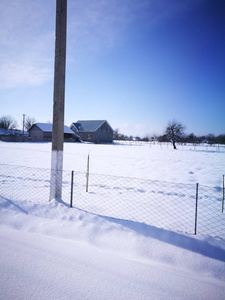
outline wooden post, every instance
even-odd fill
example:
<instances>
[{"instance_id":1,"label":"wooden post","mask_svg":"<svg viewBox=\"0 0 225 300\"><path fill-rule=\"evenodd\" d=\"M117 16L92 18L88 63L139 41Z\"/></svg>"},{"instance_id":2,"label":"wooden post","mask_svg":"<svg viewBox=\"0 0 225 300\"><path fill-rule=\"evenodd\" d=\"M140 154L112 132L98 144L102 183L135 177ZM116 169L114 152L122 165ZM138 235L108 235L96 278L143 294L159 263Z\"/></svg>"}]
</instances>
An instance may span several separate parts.
<instances>
[{"instance_id":1,"label":"wooden post","mask_svg":"<svg viewBox=\"0 0 225 300\"><path fill-rule=\"evenodd\" d=\"M223 193L222 206L222 214L224 211L224 204L225 192L225 188L224 175L223 176Z\"/></svg>"},{"instance_id":2,"label":"wooden post","mask_svg":"<svg viewBox=\"0 0 225 300\"><path fill-rule=\"evenodd\" d=\"M88 192L89 182L89 156L88 154L87 162L87 166L86 181L86 192Z\"/></svg>"},{"instance_id":3,"label":"wooden post","mask_svg":"<svg viewBox=\"0 0 225 300\"><path fill-rule=\"evenodd\" d=\"M73 203L73 187L74 175L74 171L72 171L71 176L71 194L70 203L70 207L72 207Z\"/></svg>"},{"instance_id":4,"label":"wooden post","mask_svg":"<svg viewBox=\"0 0 225 300\"><path fill-rule=\"evenodd\" d=\"M197 220L198 206L198 189L199 185L197 182L196 187L196 200L195 215L195 233L194 233L196 236L197 232Z\"/></svg>"},{"instance_id":5,"label":"wooden post","mask_svg":"<svg viewBox=\"0 0 225 300\"><path fill-rule=\"evenodd\" d=\"M51 173L50 190L50 200L58 198L61 199L62 191L62 181L63 159L64 126L64 113L65 91L65 79L66 57L66 38L67 16L67 0L56 0L56 27L55 50L55 58L54 81L53 111L53 120L52 143Z\"/></svg>"}]
</instances>

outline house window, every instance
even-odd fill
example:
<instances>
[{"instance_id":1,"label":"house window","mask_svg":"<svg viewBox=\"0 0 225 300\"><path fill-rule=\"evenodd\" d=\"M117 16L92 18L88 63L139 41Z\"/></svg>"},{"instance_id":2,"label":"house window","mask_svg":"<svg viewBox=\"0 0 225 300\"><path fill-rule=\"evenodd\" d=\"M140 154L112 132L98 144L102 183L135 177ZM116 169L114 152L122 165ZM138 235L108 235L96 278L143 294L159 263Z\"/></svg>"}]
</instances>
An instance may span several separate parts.
<instances>
[{"instance_id":1,"label":"house window","mask_svg":"<svg viewBox=\"0 0 225 300\"><path fill-rule=\"evenodd\" d=\"M89 133L87 138L90 139L91 139L91 133L90 135Z\"/></svg>"},{"instance_id":2,"label":"house window","mask_svg":"<svg viewBox=\"0 0 225 300\"><path fill-rule=\"evenodd\" d=\"M103 127L101 125L101 130L103 130Z\"/></svg>"}]
</instances>

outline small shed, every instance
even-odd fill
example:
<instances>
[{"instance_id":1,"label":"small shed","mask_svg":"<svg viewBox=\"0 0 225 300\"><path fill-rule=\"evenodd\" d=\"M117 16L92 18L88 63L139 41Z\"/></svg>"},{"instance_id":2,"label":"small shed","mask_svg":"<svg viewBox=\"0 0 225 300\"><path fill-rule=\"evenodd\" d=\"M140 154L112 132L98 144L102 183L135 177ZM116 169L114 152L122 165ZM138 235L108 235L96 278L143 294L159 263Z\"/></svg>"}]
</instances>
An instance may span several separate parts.
<instances>
[{"instance_id":1,"label":"small shed","mask_svg":"<svg viewBox=\"0 0 225 300\"><path fill-rule=\"evenodd\" d=\"M29 135L29 139L30 137L31 141L51 141L52 139L52 131L53 125L49 123L35 123L28 129ZM71 130L68 126L64 125L64 141L80 141L79 137Z\"/></svg>"},{"instance_id":2,"label":"small shed","mask_svg":"<svg viewBox=\"0 0 225 300\"><path fill-rule=\"evenodd\" d=\"M79 120L76 122L71 124L70 128L79 136L81 140L90 142L95 143L112 143L113 141L113 130L109 123L105 120Z\"/></svg>"}]
</instances>

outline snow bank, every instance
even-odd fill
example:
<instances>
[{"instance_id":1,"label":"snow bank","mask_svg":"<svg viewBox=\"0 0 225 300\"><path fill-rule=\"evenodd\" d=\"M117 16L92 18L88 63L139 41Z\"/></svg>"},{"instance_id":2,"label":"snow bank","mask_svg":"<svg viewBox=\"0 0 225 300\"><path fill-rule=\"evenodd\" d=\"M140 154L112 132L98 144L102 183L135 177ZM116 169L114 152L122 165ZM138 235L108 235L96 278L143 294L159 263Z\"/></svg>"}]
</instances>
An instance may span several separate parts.
<instances>
[{"instance_id":1,"label":"snow bank","mask_svg":"<svg viewBox=\"0 0 225 300\"><path fill-rule=\"evenodd\" d=\"M142 223L127 221L89 214L74 208L70 208L55 201L48 204L35 204L30 201L16 202L1 198L1 223L15 229L30 232L34 232L45 235L54 236L65 239L75 240L96 247L107 250L107 252L116 253L121 256L132 259L145 261L152 260L172 265L187 270L202 274L207 274L216 278L225 280L224 264L225 258L225 242L221 239L215 239L208 237L196 237L192 235L187 235L161 229ZM206 265L212 259L213 263Z\"/></svg>"}]
</instances>

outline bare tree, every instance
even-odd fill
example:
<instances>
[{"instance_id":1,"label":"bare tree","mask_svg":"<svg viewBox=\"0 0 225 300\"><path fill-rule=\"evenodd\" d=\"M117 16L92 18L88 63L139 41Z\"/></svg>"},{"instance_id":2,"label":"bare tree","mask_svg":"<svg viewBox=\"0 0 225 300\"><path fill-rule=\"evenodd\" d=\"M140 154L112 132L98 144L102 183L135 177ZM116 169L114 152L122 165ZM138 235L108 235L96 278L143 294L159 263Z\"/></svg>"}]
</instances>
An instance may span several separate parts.
<instances>
[{"instance_id":1,"label":"bare tree","mask_svg":"<svg viewBox=\"0 0 225 300\"><path fill-rule=\"evenodd\" d=\"M208 142L208 144L212 145L216 142L216 138L214 134L208 134L206 137L206 138Z\"/></svg>"},{"instance_id":2,"label":"bare tree","mask_svg":"<svg viewBox=\"0 0 225 300\"><path fill-rule=\"evenodd\" d=\"M27 116L25 122L25 129L28 130L35 122L36 124L36 119L32 117Z\"/></svg>"},{"instance_id":3,"label":"bare tree","mask_svg":"<svg viewBox=\"0 0 225 300\"><path fill-rule=\"evenodd\" d=\"M18 127L17 122L13 117L9 116L3 116L1 117L0 118L0 128L3 128L7 130L11 130L16 129L17 125Z\"/></svg>"},{"instance_id":4,"label":"bare tree","mask_svg":"<svg viewBox=\"0 0 225 300\"><path fill-rule=\"evenodd\" d=\"M113 135L113 140L118 140L119 136L119 129L118 128L114 130Z\"/></svg>"},{"instance_id":5,"label":"bare tree","mask_svg":"<svg viewBox=\"0 0 225 300\"><path fill-rule=\"evenodd\" d=\"M170 122L169 122L165 132L165 137L166 135L167 140L173 144L173 148L176 149L176 142L177 142L181 141L184 136L184 130L185 128L181 123L174 121Z\"/></svg>"}]
</instances>

